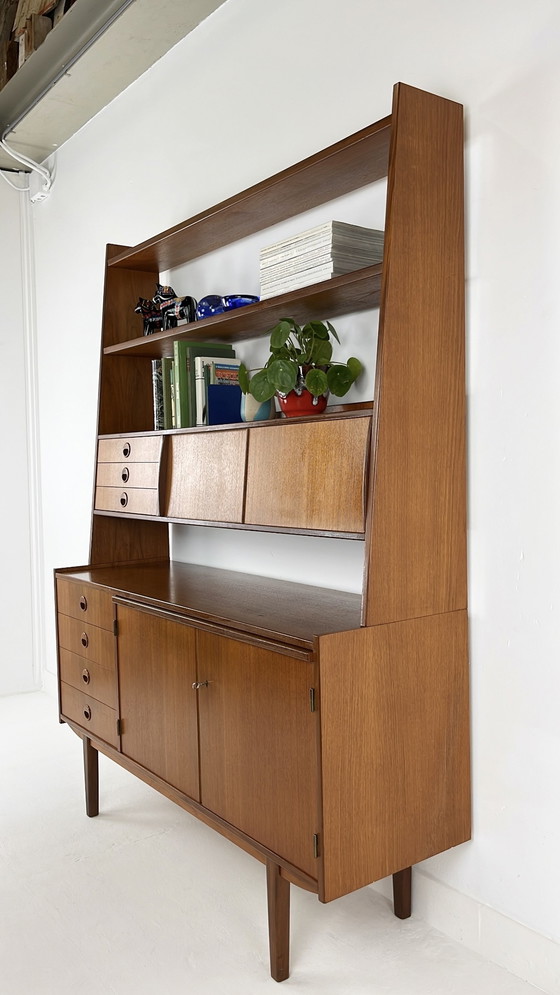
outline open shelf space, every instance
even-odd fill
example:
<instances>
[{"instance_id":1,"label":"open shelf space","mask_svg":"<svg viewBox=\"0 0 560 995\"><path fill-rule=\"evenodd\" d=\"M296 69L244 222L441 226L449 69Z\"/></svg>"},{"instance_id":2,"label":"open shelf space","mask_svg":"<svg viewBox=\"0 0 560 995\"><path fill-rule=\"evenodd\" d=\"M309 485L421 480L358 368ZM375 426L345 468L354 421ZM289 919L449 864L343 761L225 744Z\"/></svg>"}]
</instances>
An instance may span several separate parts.
<instances>
[{"instance_id":1,"label":"open shelf space","mask_svg":"<svg viewBox=\"0 0 560 995\"><path fill-rule=\"evenodd\" d=\"M326 316L330 319L345 314L352 314L379 306L382 271L382 263L328 280L218 315L162 332L140 337L106 347L103 352L107 355L132 355L152 358L173 357L173 342L178 339L187 339L191 341L215 339L233 342L262 336L282 318L289 315L301 323Z\"/></svg>"},{"instance_id":2,"label":"open shelf space","mask_svg":"<svg viewBox=\"0 0 560 995\"><path fill-rule=\"evenodd\" d=\"M116 254L109 262L109 266L148 271L165 271L301 213L348 193L386 176L391 132L391 115L249 188L245 191L136 246Z\"/></svg>"}]
</instances>

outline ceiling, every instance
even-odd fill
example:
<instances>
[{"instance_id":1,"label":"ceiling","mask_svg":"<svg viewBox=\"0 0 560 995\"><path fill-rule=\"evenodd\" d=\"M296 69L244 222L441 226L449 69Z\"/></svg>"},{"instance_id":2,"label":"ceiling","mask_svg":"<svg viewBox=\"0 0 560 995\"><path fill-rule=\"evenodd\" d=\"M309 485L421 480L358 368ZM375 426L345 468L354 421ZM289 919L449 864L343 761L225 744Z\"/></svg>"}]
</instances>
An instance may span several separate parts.
<instances>
[{"instance_id":1,"label":"ceiling","mask_svg":"<svg viewBox=\"0 0 560 995\"><path fill-rule=\"evenodd\" d=\"M41 163L89 120L226 0L158 0L157 6L152 0L77 0L58 24L0 92L0 133L13 148L37 162ZM12 158L0 148L0 169L24 169Z\"/></svg>"}]
</instances>

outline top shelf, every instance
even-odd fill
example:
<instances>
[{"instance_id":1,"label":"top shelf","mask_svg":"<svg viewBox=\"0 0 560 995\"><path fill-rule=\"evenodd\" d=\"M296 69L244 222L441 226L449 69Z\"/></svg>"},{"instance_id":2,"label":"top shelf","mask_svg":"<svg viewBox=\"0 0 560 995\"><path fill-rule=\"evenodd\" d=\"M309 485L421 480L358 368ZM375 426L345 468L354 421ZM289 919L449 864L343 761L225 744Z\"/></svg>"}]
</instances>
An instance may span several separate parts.
<instances>
[{"instance_id":1,"label":"top shelf","mask_svg":"<svg viewBox=\"0 0 560 995\"><path fill-rule=\"evenodd\" d=\"M387 176L392 118L388 116L346 138L176 226L136 246L120 252L109 260L108 266L157 273L170 269L327 202Z\"/></svg>"}]
</instances>

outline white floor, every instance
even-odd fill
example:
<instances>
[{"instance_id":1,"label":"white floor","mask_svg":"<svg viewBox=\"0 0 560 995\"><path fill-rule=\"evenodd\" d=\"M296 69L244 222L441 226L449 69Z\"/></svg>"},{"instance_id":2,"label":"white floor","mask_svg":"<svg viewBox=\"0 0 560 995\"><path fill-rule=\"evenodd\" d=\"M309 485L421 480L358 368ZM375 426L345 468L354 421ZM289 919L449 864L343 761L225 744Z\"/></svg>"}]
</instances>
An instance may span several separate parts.
<instances>
[{"instance_id":1,"label":"white floor","mask_svg":"<svg viewBox=\"0 0 560 995\"><path fill-rule=\"evenodd\" d=\"M84 814L80 740L65 726L58 725L55 700L39 693L0 699L0 995L252 995L275 991L326 995L535 995L537 989L461 947L414 918L402 923L393 917L389 902L369 888L323 907L313 895L292 887L291 978L279 987L269 978L264 867L105 758L100 757L101 815L89 820Z\"/></svg>"}]
</instances>

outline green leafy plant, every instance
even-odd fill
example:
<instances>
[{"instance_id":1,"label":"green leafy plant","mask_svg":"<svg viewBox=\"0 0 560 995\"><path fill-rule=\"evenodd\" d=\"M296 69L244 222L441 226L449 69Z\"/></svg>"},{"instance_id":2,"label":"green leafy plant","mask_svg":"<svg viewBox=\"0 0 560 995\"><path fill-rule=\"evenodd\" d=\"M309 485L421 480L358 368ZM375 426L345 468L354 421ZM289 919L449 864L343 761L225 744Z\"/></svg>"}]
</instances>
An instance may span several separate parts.
<instances>
[{"instance_id":1,"label":"green leafy plant","mask_svg":"<svg viewBox=\"0 0 560 995\"><path fill-rule=\"evenodd\" d=\"M293 318L283 318L270 332L270 356L265 366L256 371L249 371L243 363L239 369L239 383L244 394L250 393L260 403L270 399L277 392L285 395L295 389L300 391L304 388L317 397L329 391L337 397L344 396L363 370L362 362L351 356L345 364L332 360L333 347L331 337L340 344L338 334L330 322L311 321L300 327Z\"/></svg>"}]
</instances>

